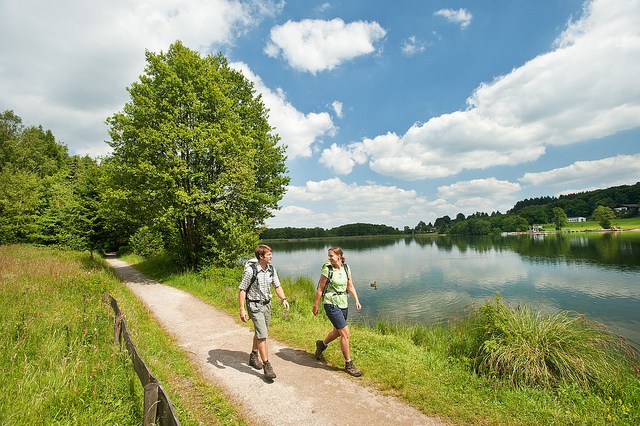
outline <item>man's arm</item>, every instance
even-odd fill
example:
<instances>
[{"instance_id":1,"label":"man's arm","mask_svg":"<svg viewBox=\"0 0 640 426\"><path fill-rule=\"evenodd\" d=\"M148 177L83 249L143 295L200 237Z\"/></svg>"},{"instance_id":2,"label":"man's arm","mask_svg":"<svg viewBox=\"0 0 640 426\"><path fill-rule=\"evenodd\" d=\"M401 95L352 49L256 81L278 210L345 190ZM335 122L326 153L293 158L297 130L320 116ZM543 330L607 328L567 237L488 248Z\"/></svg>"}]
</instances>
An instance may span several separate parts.
<instances>
[{"instance_id":1,"label":"man's arm","mask_svg":"<svg viewBox=\"0 0 640 426\"><path fill-rule=\"evenodd\" d=\"M286 310L290 309L289 308L289 304L286 297L284 292L281 286L277 286L279 287L275 287L275 292L277 295L281 300Z\"/></svg>"},{"instance_id":2,"label":"man's arm","mask_svg":"<svg viewBox=\"0 0 640 426\"><path fill-rule=\"evenodd\" d=\"M238 297L240 309L240 319L244 322L246 322L249 318L249 317L245 309L246 294L246 290L240 290L239 293Z\"/></svg>"}]
</instances>

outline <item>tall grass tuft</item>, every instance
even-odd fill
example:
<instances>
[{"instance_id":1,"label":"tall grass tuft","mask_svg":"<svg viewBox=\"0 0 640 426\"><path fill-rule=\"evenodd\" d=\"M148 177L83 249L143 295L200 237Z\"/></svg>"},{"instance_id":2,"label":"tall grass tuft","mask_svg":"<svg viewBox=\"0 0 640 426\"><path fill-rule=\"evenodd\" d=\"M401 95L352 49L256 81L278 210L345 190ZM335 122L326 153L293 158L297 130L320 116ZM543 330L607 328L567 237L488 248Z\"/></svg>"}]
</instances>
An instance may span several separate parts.
<instances>
[{"instance_id":1,"label":"tall grass tuft","mask_svg":"<svg viewBox=\"0 0 640 426\"><path fill-rule=\"evenodd\" d=\"M552 314L539 311L533 311L527 306L510 307L497 296L487 302L477 310L477 318L482 331L482 338L478 340L477 355L475 362L476 370L482 374L506 379L513 387L527 386L548 389L555 389L562 385L575 385L582 389L607 387L607 383L623 373L622 369L631 366L620 359L631 361L633 352L623 339L611 333L602 325L573 312L563 311Z\"/></svg>"}]
</instances>

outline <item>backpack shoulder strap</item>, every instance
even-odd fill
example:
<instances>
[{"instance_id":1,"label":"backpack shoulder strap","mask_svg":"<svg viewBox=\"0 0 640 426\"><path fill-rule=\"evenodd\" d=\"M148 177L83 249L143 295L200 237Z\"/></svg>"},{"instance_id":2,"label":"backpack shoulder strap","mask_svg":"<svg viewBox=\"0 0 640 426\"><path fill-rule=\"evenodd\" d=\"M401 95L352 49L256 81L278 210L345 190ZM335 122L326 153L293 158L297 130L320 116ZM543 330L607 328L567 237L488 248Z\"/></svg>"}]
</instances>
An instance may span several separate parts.
<instances>
[{"instance_id":1,"label":"backpack shoulder strap","mask_svg":"<svg viewBox=\"0 0 640 426\"><path fill-rule=\"evenodd\" d=\"M322 293L323 298L325 294L326 293L332 278L334 269L333 270L333 266L329 263L326 265L328 270L327 280L324 287Z\"/></svg>"},{"instance_id":2,"label":"backpack shoulder strap","mask_svg":"<svg viewBox=\"0 0 640 426\"><path fill-rule=\"evenodd\" d=\"M256 263L251 263L250 266L252 270L252 277L248 286L247 285L246 294L248 294L249 290L254 283L257 279L257 274L258 272Z\"/></svg>"}]
</instances>

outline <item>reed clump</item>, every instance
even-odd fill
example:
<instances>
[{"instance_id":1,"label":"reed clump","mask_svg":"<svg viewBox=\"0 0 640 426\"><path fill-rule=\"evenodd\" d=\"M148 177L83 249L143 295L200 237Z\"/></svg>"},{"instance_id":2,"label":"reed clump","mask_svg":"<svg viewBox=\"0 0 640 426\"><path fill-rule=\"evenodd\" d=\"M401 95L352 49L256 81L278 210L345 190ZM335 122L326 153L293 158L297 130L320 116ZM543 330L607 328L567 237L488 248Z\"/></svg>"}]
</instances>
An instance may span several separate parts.
<instances>
[{"instance_id":1,"label":"reed clump","mask_svg":"<svg viewBox=\"0 0 640 426\"><path fill-rule=\"evenodd\" d=\"M505 379L513 387L527 386L548 389L556 389L563 384L571 384L583 389L606 387L615 378L623 374L624 369L633 368L634 358L633 350L623 338L612 333L602 324L589 320L583 315L570 311L551 313L530 309L529 305L511 307L498 294L472 313L472 320L478 324L474 362L476 371L481 374Z\"/></svg>"}]
</instances>

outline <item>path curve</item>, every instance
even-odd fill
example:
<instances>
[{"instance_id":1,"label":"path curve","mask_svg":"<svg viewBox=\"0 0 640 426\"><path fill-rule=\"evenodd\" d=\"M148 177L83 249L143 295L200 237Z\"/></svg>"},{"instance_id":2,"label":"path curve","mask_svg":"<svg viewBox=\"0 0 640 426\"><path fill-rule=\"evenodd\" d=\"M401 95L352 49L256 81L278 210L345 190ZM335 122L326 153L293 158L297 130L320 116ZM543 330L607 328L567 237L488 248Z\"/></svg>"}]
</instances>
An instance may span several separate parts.
<instances>
[{"instance_id":1,"label":"path curve","mask_svg":"<svg viewBox=\"0 0 640 426\"><path fill-rule=\"evenodd\" d=\"M237 323L229 315L185 292L149 279L133 267L109 255L106 260L123 279L128 287L151 311L159 323L174 337L181 348L188 352L192 360L207 380L223 388L238 403L249 420L260 425L367 425L446 425L441 419L427 416L418 410L403 403L394 397L380 394L362 385L342 371L315 360L311 352L291 348L269 337L270 360L277 375L276 381L268 382L263 377L263 373L248 366L248 353L252 336L250 329Z\"/></svg>"}]
</instances>

